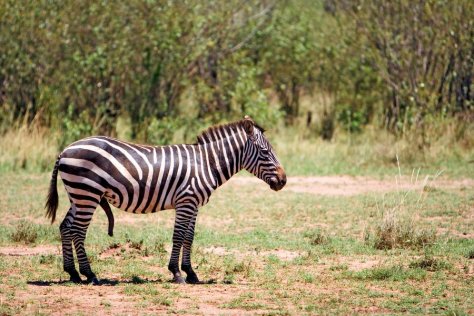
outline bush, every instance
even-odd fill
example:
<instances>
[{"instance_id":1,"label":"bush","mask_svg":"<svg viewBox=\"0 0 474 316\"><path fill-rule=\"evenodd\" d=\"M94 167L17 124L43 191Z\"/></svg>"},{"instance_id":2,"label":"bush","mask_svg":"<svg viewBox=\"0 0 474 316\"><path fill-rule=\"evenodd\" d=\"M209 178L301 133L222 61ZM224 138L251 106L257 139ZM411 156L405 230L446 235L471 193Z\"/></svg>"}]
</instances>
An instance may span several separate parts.
<instances>
[{"instance_id":1,"label":"bush","mask_svg":"<svg viewBox=\"0 0 474 316\"><path fill-rule=\"evenodd\" d=\"M31 244L35 242L37 240L38 236L38 226L28 221L22 220L17 225L14 232L10 235L12 241L17 242L22 242L26 244Z\"/></svg>"},{"instance_id":2,"label":"bush","mask_svg":"<svg viewBox=\"0 0 474 316\"><path fill-rule=\"evenodd\" d=\"M366 232L365 240L375 248L380 249L407 248L421 248L434 243L436 239L436 235L434 231L418 227L412 219L406 218L401 218L394 212L386 212L383 216L380 222L376 224L374 230Z\"/></svg>"}]
</instances>

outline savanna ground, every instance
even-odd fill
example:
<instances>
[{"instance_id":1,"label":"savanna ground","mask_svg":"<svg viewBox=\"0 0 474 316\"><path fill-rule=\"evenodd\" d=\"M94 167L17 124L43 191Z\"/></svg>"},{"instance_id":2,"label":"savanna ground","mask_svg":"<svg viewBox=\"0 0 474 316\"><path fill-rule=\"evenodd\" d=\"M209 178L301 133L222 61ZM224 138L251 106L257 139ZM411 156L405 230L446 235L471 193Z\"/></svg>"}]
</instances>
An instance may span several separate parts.
<instances>
[{"instance_id":1,"label":"savanna ground","mask_svg":"<svg viewBox=\"0 0 474 316\"><path fill-rule=\"evenodd\" d=\"M88 233L86 245L93 269L103 281L103 286L70 284L62 268L58 223L50 225L44 217L43 205L50 177L49 173L20 173L4 172L0 178L3 193L0 197L1 220L0 233L0 314L102 314L107 315L173 313L182 314L275 314L420 313L460 315L474 313L473 291L474 285L474 180L469 175L455 179L442 175L436 179L415 173L398 178L396 168L392 175L375 177L350 176L290 177L286 188L279 192L273 192L260 180L242 176L232 179L214 194L209 204L200 210L193 252L193 262L199 277L208 284L200 285L177 285L170 282L171 276L166 267L170 250L174 211L167 211L149 215L134 215L115 210L116 224L114 237L107 236L107 220L102 210L97 211ZM63 188L59 182L60 201L59 218L64 216L67 206Z\"/></svg>"}]
</instances>

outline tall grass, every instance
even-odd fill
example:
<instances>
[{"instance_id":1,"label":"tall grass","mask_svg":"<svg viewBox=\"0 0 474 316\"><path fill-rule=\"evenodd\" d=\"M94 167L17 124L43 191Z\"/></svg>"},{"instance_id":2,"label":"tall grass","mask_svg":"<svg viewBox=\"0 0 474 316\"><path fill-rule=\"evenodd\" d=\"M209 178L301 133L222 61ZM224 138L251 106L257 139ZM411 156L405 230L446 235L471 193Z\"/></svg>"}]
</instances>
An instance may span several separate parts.
<instances>
[{"instance_id":1,"label":"tall grass","mask_svg":"<svg viewBox=\"0 0 474 316\"><path fill-rule=\"evenodd\" d=\"M399 159L397 154L396 158L398 170L398 174L395 180L399 189L388 198L384 195L381 202L377 204L378 211L379 215L376 220L366 232L365 241L378 249L407 248L421 248L433 244L436 239L436 235L433 229L421 227L416 223L419 216L419 211L425 197L425 192L442 172L440 171L433 176L425 176L423 182L419 181L419 175L420 169L414 170L413 168L409 183L415 186L407 189L401 189L402 175Z\"/></svg>"},{"instance_id":2,"label":"tall grass","mask_svg":"<svg viewBox=\"0 0 474 316\"><path fill-rule=\"evenodd\" d=\"M451 124L447 124L445 130L445 135L433 141L428 148L418 148L407 138L398 138L373 126L368 127L362 134L350 134L337 128L333 139L329 142L321 139L313 129L301 126L291 127L281 126L268 131L267 134L285 168L288 175L332 175L337 174L360 175L387 175L387 171L395 167L397 154L407 167L413 167L418 166L429 173L442 168L448 176L455 176L474 177L474 171L472 167L474 160L474 137L467 133L461 138L456 141L456 128ZM15 171L19 170L34 171L49 171L52 167L57 154L63 149L59 144L64 143L63 135L59 132L38 126L38 124L15 124L0 136L0 171ZM182 129L172 140L177 143L190 141L190 139L182 139ZM120 125L121 130L125 127Z\"/></svg>"},{"instance_id":3,"label":"tall grass","mask_svg":"<svg viewBox=\"0 0 474 316\"><path fill-rule=\"evenodd\" d=\"M59 135L46 128L39 127L34 124L29 126L25 124L14 126L0 136L0 171L15 171L19 170L34 171L41 171L52 170L56 158L58 154L58 143Z\"/></svg>"},{"instance_id":4,"label":"tall grass","mask_svg":"<svg viewBox=\"0 0 474 316\"><path fill-rule=\"evenodd\" d=\"M443 169L446 176L454 177L459 176L474 178L474 135L467 133L457 140L456 135L455 121L440 128L445 133L437 135L433 130L431 145L420 149L411 137L398 138L392 134L373 126L369 126L361 134L351 134L337 128L331 142L325 141L318 137L312 129L300 127L292 128L280 127L278 133L270 134L271 142L274 146L285 168L290 175L323 175L338 174L361 175L388 175L387 171L397 167L397 154L406 168L421 167L422 171L433 174L438 170ZM413 138L417 137L413 133Z\"/></svg>"}]
</instances>

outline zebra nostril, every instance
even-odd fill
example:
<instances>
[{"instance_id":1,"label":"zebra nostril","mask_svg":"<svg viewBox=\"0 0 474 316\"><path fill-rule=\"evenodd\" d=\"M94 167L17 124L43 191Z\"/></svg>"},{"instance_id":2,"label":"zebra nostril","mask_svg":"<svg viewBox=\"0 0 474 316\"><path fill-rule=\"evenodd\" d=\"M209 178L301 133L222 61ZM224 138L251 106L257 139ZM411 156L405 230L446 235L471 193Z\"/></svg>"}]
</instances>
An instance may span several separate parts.
<instances>
[{"instance_id":1,"label":"zebra nostril","mask_svg":"<svg viewBox=\"0 0 474 316\"><path fill-rule=\"evenodd\" d=\"M283 185L286 185L287 180L286 177L281 180L280 179L280 183Z\"/></svg>"}]
</instances>

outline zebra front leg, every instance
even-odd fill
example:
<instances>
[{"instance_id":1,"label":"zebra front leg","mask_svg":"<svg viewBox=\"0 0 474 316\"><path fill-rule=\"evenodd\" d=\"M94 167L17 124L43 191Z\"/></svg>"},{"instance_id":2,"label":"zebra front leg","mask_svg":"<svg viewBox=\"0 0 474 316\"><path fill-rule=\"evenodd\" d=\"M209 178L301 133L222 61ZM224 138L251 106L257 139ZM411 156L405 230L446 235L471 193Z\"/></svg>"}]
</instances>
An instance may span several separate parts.
<instances>
[{"instance_id":1,"label":"zebra front leg","mask_svg":"<svg viewBox=\"0 0 474 316\"><path fill-rule=\"evenodd\" d=\"M173 236L173 244L172 251L168 267L169 271L173 274L173 281L176 283L185 283L185 281L181 274L179 267L179 257L183 243L183 241L191 220L194 213L195 207L191 207L187 205L186 206L176 207L176 215Z\"/></svg>"},{"instance_id":2,"label":"zebra front leg","mask_svg":"<svg viewBox=\"0 0 474 316\"><path fill-rule=\"evenodd\" d=\"M71 207L66 216L60 225L60 232L62 244L63 264L64 271L70 275L70 281L77 283L82 283L82 279L80 278L79 274L75 268L73 252L72 245L72 237L71 233L70 228L74 219L74 213Z\"/></svg>"},{"instance_id":3,"label":"zebra front leg","mask_svg":"<svg viewBox=\"0 0 474 316\"><path fill-rule=\"evenodd\" d=\"M92 217L93 211L87 214L90 216L82 216L80 222L76 219L71 228L71 231L74 245L79 264L79 270L82 275L86 276L87 282L95 285L99 285L100 283L96 276L92 271L90 265L85 249L84 244L88 226ZM84 212L81 213L84 214Z\"/></svg>"},{"instance_id":4,"label":"zebra front leg","mask_svg":"<svg viewBox=\"0 0 474 316\"><path fill-rule=\"evenodd\" d=\"M183 247L183 254L181 268L187 275L186 279L186 283L195 284L200 282L196 274L192 268L191 261L191 253L192 245L194 237L194 232L197 215L198 210L197 209L194 215L191 219L187 230L184 238Z\"/></svg>"}]
</instances>

